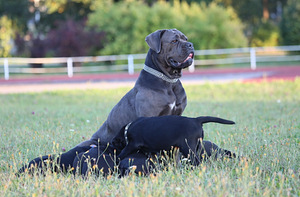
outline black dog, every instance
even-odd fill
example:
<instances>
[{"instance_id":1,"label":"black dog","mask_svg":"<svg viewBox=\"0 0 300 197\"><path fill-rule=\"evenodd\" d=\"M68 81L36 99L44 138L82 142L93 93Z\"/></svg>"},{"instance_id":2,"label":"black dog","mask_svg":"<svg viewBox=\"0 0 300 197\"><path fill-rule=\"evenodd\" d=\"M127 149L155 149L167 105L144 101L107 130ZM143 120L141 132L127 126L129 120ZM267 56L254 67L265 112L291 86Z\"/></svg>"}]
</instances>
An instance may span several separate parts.
<instances>
[{"instance_id":1,"label":"black dog","mask_svg":"<svg viewBox=\"0 0 300 197\"><path fill-rule=\"evenodd\" d=\"M116 156L119 153L114 147L110 146L100 146L98 147L94 147L85 152L78 154L73 161L74 173L75 174L77 173L85 177L90 173L88 172L92 172L96 175L101 175L106 176L111 174L116 171L117 171L118 160Z\"/></svg>"},{"instance_id":2,"label":"black dog","mask_svg":"<svg viewBox=\"0 0 300 197\"><path fill-rule=\"evenodd\" d=\"M66 153L61 154L56 156L57 155L47 155L39 157L36 158L30 161L28 165L25 165L19 169L18 173L15 175L19 176L22 173L26 171L30 174L40 173L43 174L48 170L56 172L63 172L65 173L71 170L72 170L73 164L73 163L75 156L82 152L84 152L90 149L92 147L88 146L83 146L85 147L76 148L72 149Z\"/></svg>"},{"instance_id":3,"label":"black dog","mask_svg":"<svg viewBox=\"0 0 300 197\"><path fill-rule=\"evenodd\" d=\"M158 166L158 162L154 162L155 159L156 161L156 158L152 159L153 158L149 157L142 153L138 152L129 155L119 162L120 177L128 175L131 171L131 170L136 174L142 176L140 175L146 176L155 171L156 167L157 164Z\"/></svg>"},{"instance_id":4,"label":"black dog","mask_svg":"<svg viewBox=\"0 0 300 197\"><path fill-rule=\"evenodd\" d=\"M145 117L139 118L135 121L129 124L123 129L118 134L113 140L112 144L117 147L121 147L125 145L125 147L118 156L122 160L127 156L138 151L139 150L145 153L156 153L163 150L168 151L173 147L178 147L185 158L188 157L190 152L195 153L190 157L194 156L193 164L196 165L201 161L196 154L197 150L199 150L199 142L203 139L204 135L202 127L203 123L214 122L224 124L236 124L232 121L214 117L205 117L191 118L180 116L162 116L160 117Z\"/></svg>"},{"instance_id":5,"label":"black dog","mask_svg":"<svg viewBox=\"0 0 300 197\"><path fill-rule=\"evenodd\" d=\"M145 154L141 153L134 153L125 158L120 162L117 158L118 151L114 147L110 145L111 146L106 146L94 147L85 152L80 153L79 155L75 157L73 164L74 168L74 174L79 174L84 177L88 176L90 172L96 175L101 175L105 176L110 175L114 172L120 173L120 177L130 174L132 168L136 168L132 171L139 175L148 175L155 168L154 164Z\"/></svg>"},{"instance_id":6,"label":"black dog","mask_svg":"<svg viewBox=\"0 0 300 197\"><path fill-rule=\"evenodd\" d=\"M210 158L214 160L220 158L226 157L231 158L235 158L237 157L236 154L228 150L224 149L223 149L219 147L215 144L213 142L207 141L202 141L201 146L201 148L200 146L197 152L197 156L198 154L201 161L205 160L204 161Z\"/></svg>"}]
</instances>

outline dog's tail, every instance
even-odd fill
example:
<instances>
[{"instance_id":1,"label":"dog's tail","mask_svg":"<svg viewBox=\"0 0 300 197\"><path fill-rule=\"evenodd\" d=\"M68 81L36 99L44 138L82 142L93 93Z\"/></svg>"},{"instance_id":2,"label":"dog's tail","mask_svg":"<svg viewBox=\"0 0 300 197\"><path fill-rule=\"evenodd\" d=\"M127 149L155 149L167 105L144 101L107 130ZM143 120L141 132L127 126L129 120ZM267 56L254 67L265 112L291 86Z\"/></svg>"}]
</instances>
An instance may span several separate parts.
<instances>
[{"instance_id":1,"label":"dog's tail","mask_svg":"<svg viewBox=\"0 0 300 197\"><path fill-rule=\"evenodd\" d=\"M224 124L235 124L235 122L233 122L233 121L220 118L216 117L206 116L199 116L201 117L197 117L197 119L200 123L201 124L212 122Z\"/></svg>"}]
</instances>

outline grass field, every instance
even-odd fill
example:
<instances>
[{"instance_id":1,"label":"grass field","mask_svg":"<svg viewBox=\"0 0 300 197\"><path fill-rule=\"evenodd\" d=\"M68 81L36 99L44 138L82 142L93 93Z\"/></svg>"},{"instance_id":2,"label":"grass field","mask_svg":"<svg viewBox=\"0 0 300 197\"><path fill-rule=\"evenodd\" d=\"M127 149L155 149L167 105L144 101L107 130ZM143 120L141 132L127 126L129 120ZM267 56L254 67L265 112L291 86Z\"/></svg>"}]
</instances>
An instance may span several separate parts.
<instances>
[{"instance_id":1,"label":"grass field","mask_svg":"<svg viewBox=\"0 0 300 197\"><path fill-rule=\"evenodd\" d=\"M214 124L206 124L204 128L205 134L205 139L214 142L221 147L231 150L247 158L247 160L222 160L205 162L192 170L186 166L175 167L170 164L169 170L158 172L156 176L140 177L134 175L119 179L116 174L106 178L96 178L92 176L87 179L59 174L49 174L45 177L41 176L31 177L27 175L17 178L14 174L21 165L38 156L61 152L69 149L93 134L105 120L111 109L130 88L125 88L109 90L91 90L61 91L41 93L16 94L0 95L0 187L0 196L300 196L300 79L293 82L285 81L254 83L239 83L191 85L185 87L188 98L188 105L183 115L194 117L202 115L211 115L233 120L237 123L233 126Z\"/></svg>"}]
</instances>

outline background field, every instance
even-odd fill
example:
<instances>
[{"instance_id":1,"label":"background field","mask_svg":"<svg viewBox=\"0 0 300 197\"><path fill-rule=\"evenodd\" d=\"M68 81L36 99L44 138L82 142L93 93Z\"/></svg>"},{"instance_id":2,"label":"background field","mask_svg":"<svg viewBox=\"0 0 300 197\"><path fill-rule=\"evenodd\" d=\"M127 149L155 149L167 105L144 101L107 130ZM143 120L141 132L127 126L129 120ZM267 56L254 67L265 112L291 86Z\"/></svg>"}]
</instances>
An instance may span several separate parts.
<instances>
[{"instance_id":1,"label":"background field","mask_svg":"<svg viewBox=\"0 0 300 197\"><path fill-rule=\"evenodd\" d=\"M238 83L190 85L185 86L188 97L188 105L183 115L188 116L211 115L234 120L235 126L212 124L205 124L205 140L209 140L224 148L231 150L247 158L247 160L230 160L205 162L200 166L192 170L187 167L171 167L168 171L159 172L156 176L142 177L130 176L119 180L115 174L106 179L90 177L86 180L69 175L51 174L45 177L35 177L23 176L18 178L13 175L23 163L38 156L67 150L92 135L105 120L111 109L131 87L108 90L93 90L57 91L42 93L32 93L0 95L0 186L1 196L127 196L271 196L300 196L300 168L300 119L300 79L294 81L282 81L255 83Z\"/></svg>"}]
</instances>

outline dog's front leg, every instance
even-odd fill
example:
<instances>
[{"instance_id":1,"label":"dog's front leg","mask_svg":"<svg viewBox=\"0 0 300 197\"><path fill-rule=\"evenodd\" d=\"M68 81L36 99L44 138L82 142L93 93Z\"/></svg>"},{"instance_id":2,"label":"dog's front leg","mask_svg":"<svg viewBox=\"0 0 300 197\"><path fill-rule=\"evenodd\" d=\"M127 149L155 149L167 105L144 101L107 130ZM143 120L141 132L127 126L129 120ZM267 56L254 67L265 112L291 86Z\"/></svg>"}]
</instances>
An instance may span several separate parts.
<instances>
[{"instance_id":1,"label":"dog's front leg","mask_svg":"<svg viewBox=\"0 0 300 197\"><path fill-rule=\"evenodd\" d=\"M187 105L187 99L185 91L180 81L176 82L179 83L179 84L175 86L173 90L176 97L176 103L175 107L176 107L174 112L173 115L182 115L182 114L185 109Z\"/></svg>"},{"instance_id":2,"label":"dog's front leg","mask_svg":"<svg viewBox=\"0 0 300 197\"><path fill-rule=\"evenodd\" d=\"M125 158L127 156L137 151L138 150L137 147L134 146L129 143L129 144L125 146L125 147L118 156L120 159L121 160Z\"/></svg>"}]
</instances>

